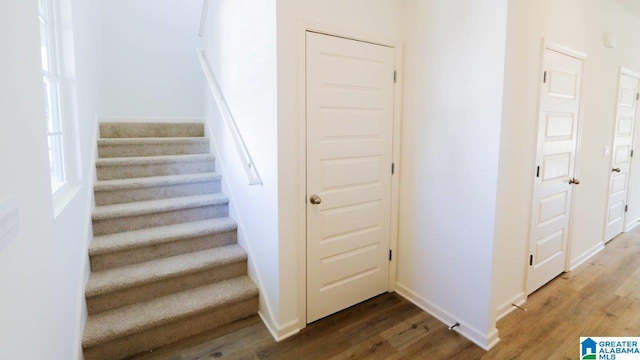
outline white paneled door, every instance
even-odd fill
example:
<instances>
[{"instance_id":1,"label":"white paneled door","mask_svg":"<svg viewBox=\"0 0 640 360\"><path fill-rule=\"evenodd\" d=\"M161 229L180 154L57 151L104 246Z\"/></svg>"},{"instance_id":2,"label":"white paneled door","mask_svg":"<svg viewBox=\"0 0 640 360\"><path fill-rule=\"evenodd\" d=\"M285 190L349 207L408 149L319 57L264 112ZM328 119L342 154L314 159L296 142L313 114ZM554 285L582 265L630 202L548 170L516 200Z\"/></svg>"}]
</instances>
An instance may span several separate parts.
<instances>
[{"instance_id":1,"label":"white paneled door","mask_svg":"<svg viewBox=\"0 0 640 360\"><path fill-rule=\"evenodd\" d=\"M549 49L545 49L543 60L543 71L541 83L536 169L535 175L529 261L527 276L527 294L531 293L564 271L566 267L567 247L570 236L569 231L571 212L573 187L580 182L574 177L580 103L580 95L583 60Z\"/></svg>"},{"instance_id":2,"label":"white paneled door","mask_svg":"<svg viewBox=\"0 0 640 360\"><path fill-rule=\"evenodd\" d=\"M394 90L394 48L311 32L307 32L306 41L307 205L307 322L311 322L382 293L388 291L393 114Z\"/></svg>"},{"instance_id":3,"label":"white paneled door","mask_svg":"<svg viewBox=\"0 0 640 360\"><path fill-rule=\"evenodd\" d=\"M609 241L624 231L628 184L633 142L634 127L637 107L638 87L638 78L623 72L620 75L614 139L612 153L610 181L605 230L604 241Z\"/></svg>"}]
</instances>

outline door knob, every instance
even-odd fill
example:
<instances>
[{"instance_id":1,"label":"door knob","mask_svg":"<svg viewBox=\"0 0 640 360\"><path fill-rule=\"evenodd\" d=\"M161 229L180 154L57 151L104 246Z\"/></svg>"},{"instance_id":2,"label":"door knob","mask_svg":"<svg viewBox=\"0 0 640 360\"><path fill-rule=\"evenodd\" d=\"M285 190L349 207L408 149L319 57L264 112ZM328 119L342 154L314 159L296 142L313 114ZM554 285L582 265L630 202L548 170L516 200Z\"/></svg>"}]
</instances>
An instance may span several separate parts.
<instances>
[{"instance_id":1,"label":"door knob","mask_svg":"<svg viewBox=\"0 0 640 360\"><path fill-rule=\"evenodd\" d=\"M322 200L321 199L318 195L312 195L310 198L310 203L314 205L316 205L321 204Z\"/></svg>"},{"instance_id":2,"label":"door knob","mask_svg":"<svg viewBox=\"0 0 640 360\"><path fill-rule=\"evenodd\" d=\"M619 172L617 173L621 172L621 169L619 168L614 168L613 167L612 172Z\"/></svg>"},{"instance_id":3,"label":"door knob","mask_svg":"<svg viewBox=\"0 0 640 360\"><path fill-rule=\"evenodd\" d=\"M577 185L581 183L580 182L578 179L574 178L570 178L569 183L569 184L573 184Z\"/></svg>"}]
</instances>

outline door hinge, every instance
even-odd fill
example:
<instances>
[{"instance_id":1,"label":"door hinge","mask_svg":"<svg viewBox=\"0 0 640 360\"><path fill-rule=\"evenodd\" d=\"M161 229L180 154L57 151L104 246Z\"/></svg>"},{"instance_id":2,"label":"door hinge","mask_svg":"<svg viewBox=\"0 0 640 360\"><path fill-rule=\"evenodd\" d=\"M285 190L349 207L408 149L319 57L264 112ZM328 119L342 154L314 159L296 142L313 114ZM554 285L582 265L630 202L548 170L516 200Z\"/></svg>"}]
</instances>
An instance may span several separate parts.
<instances>
[{"instance_id":1,"label":"door hinge","mask_svg":"<svg viewBox=\"0 0 640 360\"><path fill-rule=\"evenodd\" d=\"M640 93L637 93L636 100L640 100Z\"/></svg>"},{"instance_id":2,"label":"door hinge","mask_svg":"<svg viewBox=\"0 0 640 360\"><path fill-rule=\"evenodd\" d=\"M397 71L395 70L394 69L393 78L394 83L398 82L397 81Z\"/></svg>"},{"instance_id":3,"label":"door hinge","mask_svg":"<svg viewBox=\"0 0 640 360\"><path fill-rule=\"evenodd\" d=\"M531 267L533 263L533 255L530 255L529 264Z\"/></svg>"},{"instance_id":4,"label":"door hinge","mask_svg":"<svg viewBox=\"0 0 640 360\"><path fill-rule=\"evenodd\" d=\"M540 166L537 166L536 177L540 177Z\"/></svg>"},{"instance_id":5,"label":"door hinge","mask_svg":"<svg viewBox=\"0 0 640 360\"><path fill-rule=\"evenodd\" d=\"M630 153L630 157L633 157L634 153L634 150L631 150Z\"/></svg>"},{"instance_id":6,"label":"door hinge","mask_svg":"<svg viewBox=\"0 0 640 360\"><path fill-rule=\"evenodd\" d=\"M547 77L547 71L544 71L543 78L543 83L546 83Z\"/></svg>"},{"instance_id":7,"label":"door hinge","mask_svg":"<svg viewBox=\"0 0 640 360\"><path fill-rule=\"evenodd\" d=\"M392 163L391 166L391 174L394 174L395 172L395 163Z\"/></svg>"},{"instance_id":8,"label":"door hinge","mask_svg":"<svg viewBox=\"0 0 640 360\"><path fill-rule=\"evenodd\" d=\"M392 250L389 250L389 261L392 261Z\"/></svg>"},{"instance_id":9,"label":"door hinge","mask_svg":"<svg viewBox=\"0 0 640 360\"><path fill-rule=\"evenodd\" d=\"M628 205L625 205L625 207L624 211L627 212L628 212Z\"/></svg>"}]
</instances>

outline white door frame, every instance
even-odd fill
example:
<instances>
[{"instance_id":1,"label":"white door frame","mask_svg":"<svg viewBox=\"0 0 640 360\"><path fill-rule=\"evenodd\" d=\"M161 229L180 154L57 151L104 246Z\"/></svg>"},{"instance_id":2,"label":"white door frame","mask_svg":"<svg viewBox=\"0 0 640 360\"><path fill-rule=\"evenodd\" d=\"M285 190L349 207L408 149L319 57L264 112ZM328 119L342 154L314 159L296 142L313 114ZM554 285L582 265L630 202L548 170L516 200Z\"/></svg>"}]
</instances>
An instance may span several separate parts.
<instances>
[{"instance_id":1,"label":"white door frame","mask_svg":"<svg viewBox=\"0 0 640 360\"><path fill-rule=\"evenodd\" d=\"M395 165L395 172L391 180L391 208L390 231L390 248L394 256L389 264L389 271L388 292L395 291L396 285L398 236L399 184L401 170L400 157L401 122L402 118L403 48L401 41L351 31L307 20L300 20L298 24L298 95L297 103L298 111L298 125L299 129L298 138L299 147L298 152L299 165L298 194L298 220L298 317L302 326L307 326L307 310L306 287L307 276L306 251L306 236L307 232L306 217L307 206L306 201L306 129L306 32L312 32L355 40L389 47L395 49L394 64L397 74L394 91L392 153L392 160Z\"/></svg>"},{"instance_id":2,"label":"white door frame","mask_svg":"<svg viewBox=\"0 0 640 360\"><path fill-rule=\"evenodd\" d=\"M542 99L542 89L544 66L544 60L545 50L551 50L583 61L583 66L581 86L579 90L581 94L585 79L584 62L587 57L587 53L581 52L548 40L543 37L540 51L539 70L539 79L536 86L538 86L538 99L537 104L535 148L532 163L532 169L535 169L537 165L538 147L540 112L540 106ZM523 291L525 299L528 297L527 280L529 275L529 259L532 237L531 237L533 226L533 214L535 199L535 180L531 187L528 237L525 256L525 276L523 280ZM578 112L577 137L575 151L574 171L573 176L579 179L579 165L583 128L581 119L583 113L584 103L581 99ZM575 203L576 192L574 188L571 197L570 204L572 212L569 221L567 237L566 255L565 262L565 271L570 271L571 265L571 255L573 228L574 220L573 211Z\"/></svg>"},{"instance_id":3,"label":"white door frame","mask_svg":"<svg viewBox=\"0 0 640 360\"><path fill-rule=\"evenodd\" d=\"M634 126L634 130L632 144L632 150L634 150L638 140L635 134L638 124L638 120L640 117L640 103L636 105L636 110ZM637 78L638 78L640 82L640 73L627 68L621 67L620 66L620 70L623 74ZM626 212L625 215L624 232L628 232L628 225L626 222L628 221ZM627 205L629 202L629 192L627 190L627 201ZM630 179L630 173L629 175L629 181Z\"/></svg>"},{"instance_id":4,"label":"white door frame","mask_svg":"<svg viewBox=\"0 0 640 360\"><path fill-rule=\"evenodd\" d=\"M620 95L620 88L623 74L638 79L640 82L640 73L636 72L624 67L620 67L618 75L618 78L616 90L618 92L616 96L616 106L611 145L610 165L609 168L613 168L614 156L614 148L616 137L616 132L618 128L618 122ZM611 195L611 186L610 183L607 192L607 202L604 222L603 237L603 243L613 239L606 239L607 218L609 203L608 202ZM637 103L636 107L636 111L632 136L632 151L636 143L635 131L638 124L638 115L640 107ZM627 214L626 211L623 215L623 233L627 231ZM629 171L629 176L627 179L627 190L625 196L625 204L628 204L629 200L628 196L629 196L628 186L630 178L630 168Z\"/></svg>"}]
</instances>

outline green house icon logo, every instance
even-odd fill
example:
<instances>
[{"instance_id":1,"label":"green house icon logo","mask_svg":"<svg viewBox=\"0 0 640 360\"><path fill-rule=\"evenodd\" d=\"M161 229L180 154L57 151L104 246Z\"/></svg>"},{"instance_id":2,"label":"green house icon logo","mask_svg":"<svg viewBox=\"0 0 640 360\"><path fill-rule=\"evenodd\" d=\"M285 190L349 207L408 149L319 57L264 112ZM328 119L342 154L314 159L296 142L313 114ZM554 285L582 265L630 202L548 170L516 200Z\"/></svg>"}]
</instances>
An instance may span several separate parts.
<instances>
[{"instance_id":1,"label":"green house icon logo","mask_svg":"<svg viewBox=\"0 0 640 360\"><path fill-rule=\"evenodd\" d=\"M581 359L584 360L595 360L596 358L596 343L593 339L589 338L586 338L581 344Z\"/></svg>"}]
</instances>

